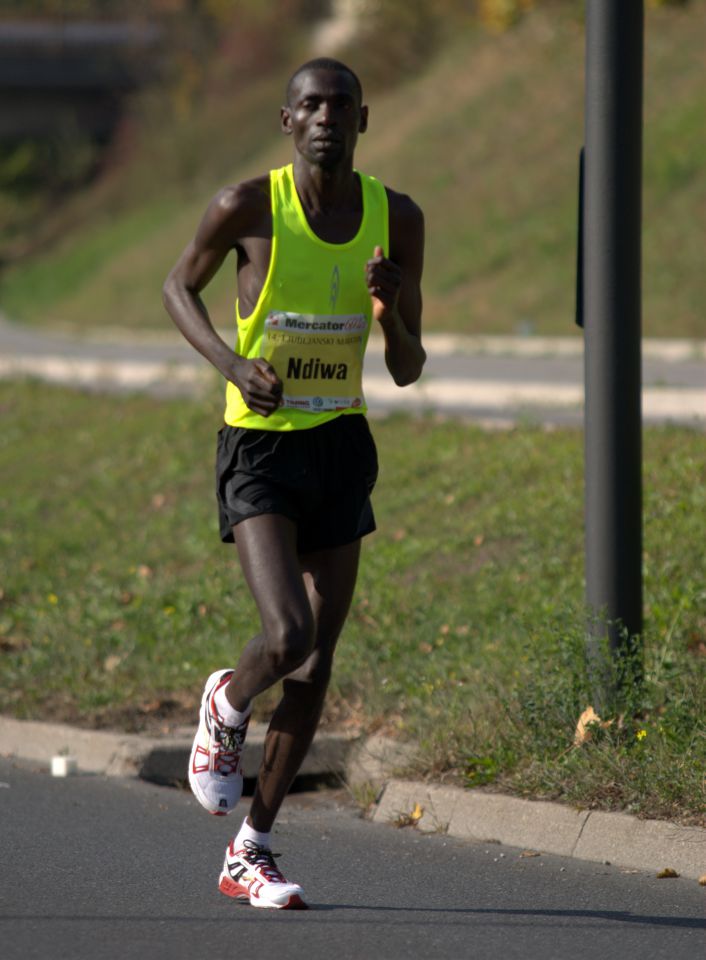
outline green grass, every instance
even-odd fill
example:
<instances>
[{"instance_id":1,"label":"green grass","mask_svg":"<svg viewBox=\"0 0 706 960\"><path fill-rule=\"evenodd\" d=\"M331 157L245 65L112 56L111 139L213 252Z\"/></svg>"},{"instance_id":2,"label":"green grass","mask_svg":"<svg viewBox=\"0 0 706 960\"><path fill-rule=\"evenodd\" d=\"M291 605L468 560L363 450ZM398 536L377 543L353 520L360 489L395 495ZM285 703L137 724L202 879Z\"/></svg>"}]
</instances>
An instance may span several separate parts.
<instances>
[{"instance_id":1,"label":"green grass","mask_svg":"<svg viewBox=\"0 0 706 960\"><path fill-rule=\"evenodd\" d=\"M498 37L471 27L448 43L418 77L390 91L372 96L370 130L361 140L357 163L398 189L411 193L426 212L428 239L425 286L426 329L460 332L569 334L573 332L578 152L583 139L583 27L573 12L554 6L526 15L517 27ZM158 101L145 113L137 150L126 165L60 215L68 220L61 239L43 253L4 272L0 280L0 308L22 320L70 326L152 328L165 324L158 294L166 272L194 231L209 197L222 185L288 160L291 146L277 133L281 80L290 65L278 62L276 75L249 84L246 96L213 98L180 124L160 125ZM693 0L686 8L649 9L646 20L644 169L643 301L644 329L647 335L702 337L706 291L702 261L703 212L706 208L706 148L702 134L706 102L701 64L706 35L706 0ZM231 322L234 284L232 264L206 298L219 327Z\"/></svg>"},{"instance_id":2,"label":"green grass","mask_svg":"<svg viewBox=\"0 0 706 960\"><path fill-rule=\"evenodd\" d=\"M609 730L579 750L571 747L577 716L591 702L583 655L582 439L578 430L547 432L529 426L492 434L464 424L398 416L372 423L381 454L381 476L374 500L380 530L366 541L357 594L341 642L327 710L328 722L343 720L415 740L421 749L417 772L468 785L492 783L495 789L696 822L703 816L704 719L706 619L702 537L706 515L704 437L684 429L649 429L645 436L645 685ZM231 549L218 542L212 487L212 454L221 412L220 396L197 402L88 395L42 384L1 384L0 493L2 564L0 568L0 701L6 714L128 729L152 728L158 722L191 721L203 678L215 665L231 663L256 626L254 610ZM258 702L259 715L268 714L273 695Z\"/></svg>"}]
</instances>

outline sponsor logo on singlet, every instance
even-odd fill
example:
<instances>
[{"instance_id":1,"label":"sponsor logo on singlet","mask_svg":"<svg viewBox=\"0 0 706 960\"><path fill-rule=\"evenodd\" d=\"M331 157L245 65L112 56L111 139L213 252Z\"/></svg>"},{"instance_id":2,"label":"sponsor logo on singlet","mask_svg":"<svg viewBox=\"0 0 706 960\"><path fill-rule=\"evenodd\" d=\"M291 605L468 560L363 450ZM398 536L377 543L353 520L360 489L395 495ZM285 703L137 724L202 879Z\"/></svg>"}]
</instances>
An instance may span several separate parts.
<instances>
[{"instance_id":1,"label":"sponsor logo on singlet","mask_svg":"<svg viewBox=\"0 0 706 960\"><path fill-rule=\"evenodd\" d=\"M335 313L336 305L340 290L340 274L338 265L335 265L332 271L330 286L330 304L331 314Z\"/></svg>"}]
</instances>

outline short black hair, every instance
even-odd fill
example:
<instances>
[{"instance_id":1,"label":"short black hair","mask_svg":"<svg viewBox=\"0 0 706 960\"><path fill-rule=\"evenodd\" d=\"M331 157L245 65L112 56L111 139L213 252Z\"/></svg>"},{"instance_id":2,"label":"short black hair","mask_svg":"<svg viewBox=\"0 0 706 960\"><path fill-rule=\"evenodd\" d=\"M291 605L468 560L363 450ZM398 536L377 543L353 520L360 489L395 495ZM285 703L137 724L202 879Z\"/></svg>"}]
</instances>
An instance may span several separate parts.
<instances>
[{"instance_id":1,"label":"short black hair","mask_svg":"<svg viewBox=\"0 0 706 960\"><path fill-rule=\"evenodd\" d=\"M341 61L332 58L324 57L320 57L308 61L299 67L289 79L286 90L286 103L291 106L293 90L297 80L304 74L312 71L321 70L334 71L348 74L352 80L356 92L359 98L361 105L363 99L362 88L359 78L353 70Z\"/></svg>"}]
</instances>

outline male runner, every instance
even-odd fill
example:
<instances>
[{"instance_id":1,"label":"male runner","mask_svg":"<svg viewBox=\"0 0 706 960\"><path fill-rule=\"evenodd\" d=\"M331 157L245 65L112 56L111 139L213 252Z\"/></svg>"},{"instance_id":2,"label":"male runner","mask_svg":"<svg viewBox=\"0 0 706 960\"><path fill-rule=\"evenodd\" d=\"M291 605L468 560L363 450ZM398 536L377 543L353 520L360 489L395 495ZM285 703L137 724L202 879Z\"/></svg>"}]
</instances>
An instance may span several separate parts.
<instances>
[{"instance_id":1,"label":"male runner","mask_svg":"<svg viewBox=\"0 0 706 960\"><path fill-rule=\"evenodd\" d=\"M361 537L376 528L369 497L377 475L376 451L367 423L361 383L363 353L371 327L383 331L387 369L400 387L418 379L426 357L420 340L423 216L411 199L354 170L353 157L358 135L366 131L368 115L357 76L341 62L322 58L306 63L290 78L280 128L294 142L293 164L220 191L210 204L196 233L164 284L164 305L185 337L227 380L225 425L220 432L217 459L217 490L222 540L235 542L243 572L261 618L260 632L246 645L235 668L218 670L207 679L188 772L196 799L212 814L226 814L236 806L242 793L241 756L253 698L283 679L283 696L270 722L251 811L227 849L219 884L221 892L260 907L304 908L303 888L286 880L274 862L269 836L277 813L311 743L320 718L335 647L350 606L358 568ZM232 249L238 258L237 343L234 351L216 334L200 295Z\"/></svg>"}]
</instances>

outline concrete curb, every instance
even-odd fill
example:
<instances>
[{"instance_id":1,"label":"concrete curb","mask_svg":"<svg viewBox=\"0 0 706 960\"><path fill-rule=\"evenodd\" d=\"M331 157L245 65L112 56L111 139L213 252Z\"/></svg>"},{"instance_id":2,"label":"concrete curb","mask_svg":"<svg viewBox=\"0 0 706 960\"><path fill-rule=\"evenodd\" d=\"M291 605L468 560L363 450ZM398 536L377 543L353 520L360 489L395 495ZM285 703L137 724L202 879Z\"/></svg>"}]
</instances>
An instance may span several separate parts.
<instances>
[{"instance_id":1,"label":"concrete curb","mask_svg":"<svg viewBox=\"0 0 706 960\"><path fill-rule=\"evenodd\" d=\"M424 812L415 824L422 832L443 832L458 838L483 842L495 842L588 861L609 862L618 866L651 872L671 868L684 878L697 879L706 872L706 829L681 826L664 821L642 820L623 814L578 810L556 803L532 801L487 792L392 779L385 787L373 814L374 823L395 823L410 815L418 803Z\"/></svg>"},{"instance_id":2,"label":"concrete curb","mask_svg":"<svg viewBox=\"0 0 706 960\"><path fill-rule=\"evenodd\" d=\"M173 785L186 782L194 729L179 731L167 737L147 737L143 735L81 729L66 725L19 720L0 716L0 756L14 757L48 765L52 757L62 754L74 757L80 772L110 776L137 777L154 782ZM317 736L299 772L300 776L323 777L344 776L347 759L355 744L355 738L350 734L321 731ZM254 778L259 768L267 724L253 723L250 727L243 756L243 773L246 778Z\"/></svg>"},{"instance_id":3,"label":"concrete curb","mask_svg":"<svg viewBox=\"0 0 706 960\"><path fill-rule=\"evenodd\" d=\"M663 821L645 821L624 814L577 810L558 803L525 800L501 794L394 779L413 759L415 747L380 735L360 738L350 733L320 730L300 770L300 776L338 778L354 790L369 790L379 794L371 819L377 823L394 823L409 815L417 804L424 810L415 827L423 832L440 832L466 840L493 842L584 860L610 863L651 873L669 867L685 878L697 879L706 872L706 829L681 826ZM172 786L185 783L194 729L184 727L165 737L81 729L66 725L20 720L0 716L0 756L15 757L49 766L52 757L63 754L75 758L79 772L109 776L134 777ZM259 767L267 724L253 723L250 728L243 757L244 777L254 778Z\"/></svg>"}]
</instances>

